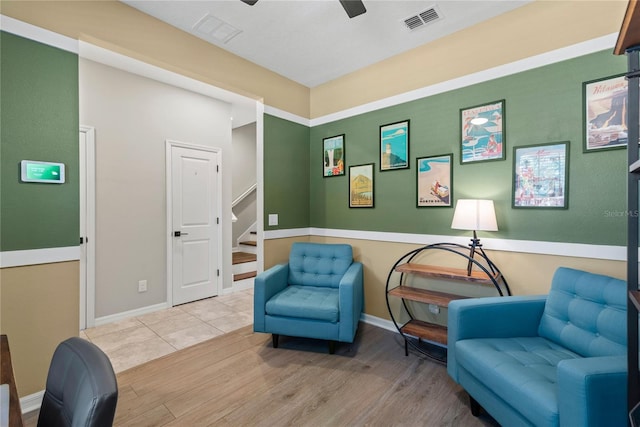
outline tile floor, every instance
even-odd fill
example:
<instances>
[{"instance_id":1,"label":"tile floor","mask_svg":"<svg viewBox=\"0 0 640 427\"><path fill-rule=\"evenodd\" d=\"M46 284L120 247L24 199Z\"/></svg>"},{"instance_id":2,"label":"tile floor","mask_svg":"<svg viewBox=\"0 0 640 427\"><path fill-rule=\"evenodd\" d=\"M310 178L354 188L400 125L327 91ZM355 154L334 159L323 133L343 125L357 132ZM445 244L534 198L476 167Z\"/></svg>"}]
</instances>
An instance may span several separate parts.
<instances>
[{"instance_id":1,"label":"tile floor","mask_svg":"<svg viewBox=\"0 0 640 427\"><path fill-rule=\"evenodd\" d=\"M107 324L81 331L80 336L99 346L108 356L116 373L184 348L248 325L253 323L253 288L231 294L218 296Z\"/></svg>"}]
</instances>

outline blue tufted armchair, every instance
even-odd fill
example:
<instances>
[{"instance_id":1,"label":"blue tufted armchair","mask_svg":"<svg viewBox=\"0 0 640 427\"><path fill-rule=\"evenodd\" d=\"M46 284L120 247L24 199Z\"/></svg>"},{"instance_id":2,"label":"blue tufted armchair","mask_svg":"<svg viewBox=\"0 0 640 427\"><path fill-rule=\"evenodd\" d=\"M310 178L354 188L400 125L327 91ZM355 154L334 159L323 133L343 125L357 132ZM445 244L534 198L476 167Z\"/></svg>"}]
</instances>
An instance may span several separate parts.
<instances>
[{"instance_id":1,"label":"blue tufted armchair","mask_svg":"<svg viewBox=\"0 0 640 427\"><path fill-rule=\"evenodd\" d=\"M329 340L329 353L335 352L335 342L353 342L363 307L363 277L362 264L353 260L352 246L345 244L329 244L296 242L292 246L288 263L277 265L258 275L255 280L254 291L254 332L272 333L274 349L278 347L278 336L282 335Z\"/></svg>"},{"instance_id":2,"label":"blue tufted armchair","mask_svg":"<svg viewBox=\"0 0 640 427\"><path fill-rule=\"evenodd\" d=\"M549 295L543 296L494 297L453 301L448 308L448 354L447 369L450 376L469 393L472 413L476 416L482 407L504 426L551 426L555 427L592 426L627 426L627 391L626 282L607 276L561 267L554 274Z\"/></svg>"}]
</instances>

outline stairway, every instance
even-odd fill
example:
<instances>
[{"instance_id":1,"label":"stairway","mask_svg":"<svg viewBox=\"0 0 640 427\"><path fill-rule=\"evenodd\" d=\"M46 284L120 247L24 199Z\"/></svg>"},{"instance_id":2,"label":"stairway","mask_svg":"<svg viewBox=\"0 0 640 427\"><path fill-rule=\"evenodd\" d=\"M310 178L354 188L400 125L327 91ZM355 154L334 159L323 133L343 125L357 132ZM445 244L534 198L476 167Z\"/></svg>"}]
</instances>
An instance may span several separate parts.
<instances>
[{"instance_id":1,"label":"stairway","mask_svg":"<svg viewBox=\"0 0 640 427\"><path fill-rule=\"evenodd\" d=\"M256 276L256 254L249 253L245 252L234 252L232 255L233 273L233 277L234 281L236 281L254 277Z\"/></svg>"},{"instance_id":2,"label":"stairway","mask_svg":"<svg viewBox=\"0 0 640 427\"><path fill-rule=\"evenodd\" d=\"M251 288L253 287L253 279L257 274L257 258L256 253L257 251L256 232L249 232L250 239L238 242L240 250L232 253L233 277L234 288L238 289Z\"/></svg>"}]
</instances>

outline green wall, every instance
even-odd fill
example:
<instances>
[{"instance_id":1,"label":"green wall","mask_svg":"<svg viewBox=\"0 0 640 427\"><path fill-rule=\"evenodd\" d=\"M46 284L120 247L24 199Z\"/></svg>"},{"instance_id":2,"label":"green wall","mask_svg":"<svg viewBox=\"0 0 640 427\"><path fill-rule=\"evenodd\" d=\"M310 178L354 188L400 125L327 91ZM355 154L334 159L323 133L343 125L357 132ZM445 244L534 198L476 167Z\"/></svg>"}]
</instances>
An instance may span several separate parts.
<instances>
[{"instance_id":1,"label":"green wall","mask_svg":"<svg viewBox=\"0 0 640 427\"><path fill-rule=\"evenodd\" d=\"M626 70L625 58L613 56L611 52L605 51L562 62L330 123L312 128L310 140L310 227L444 235L469 235L466 231L450 230L453 208L416 208L416 157L453 153L453 202L461 198L489 198L495 201L499 231L480 235L496 238L618 245L626 244L626 150L605 150L583 154L582 109L582 82L622 73ZM511 199L513 159L513 147L570 140L569 169L569 208L565 210L539 209L513 209ZM461 165L459 143L459 109L505 99L506 145L506 160ZM346 166L374 162L375 208L348 209L348 170L346 176L322 178L322 139L343 132L346 136ZM379 172L379 125L410 119L410 169Z\"/></svg>"},{"instance_id":2,"label":"green wall","mask_svg":"<svg viewBox=\"0 0 640 427\"><path fill-rule=\"evenodd\" d=\"M0 221L0 250L5 251L72 246L77 246L79 237L79 211L78 154L79 145L78 62L77 55L4 32L0 32ZM24 160L63 162L66 168L66 184L21 183L19 179L19 161Z\"/></svg>"},{"instance_id":3,"label":"green wall","mask_svg":"<svg viewBox=\"0 0 640 427\"><path fill-rule=\"evenodd\" d=\"M309 227L309 172L308 168L309 150L309 127L265 114L264 119L264 180L265 184L264 197L264 230ZM268 214L279 214L279 225L272 227L268 226Z\"/></svg>"}]
</instances>

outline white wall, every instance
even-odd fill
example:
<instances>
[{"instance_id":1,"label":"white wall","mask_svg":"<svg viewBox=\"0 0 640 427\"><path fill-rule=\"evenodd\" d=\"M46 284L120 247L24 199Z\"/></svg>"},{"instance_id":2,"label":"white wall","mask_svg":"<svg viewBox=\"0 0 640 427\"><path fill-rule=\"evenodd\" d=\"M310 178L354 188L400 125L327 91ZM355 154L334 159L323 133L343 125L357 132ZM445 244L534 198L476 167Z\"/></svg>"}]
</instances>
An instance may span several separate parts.
<instances>
[{"instance_id":1,"label":"white wall","mask_svg":"<svg viewBox=\"0 0 640 427\"><path fill-rule=\"evenodd\" d=\"M96 305L95 314L97 318L166 302L166 220L165 143L167 139L220 148L222 153L222 193L223 282L225 287L231 287L231 227L223 226L231 223L231 120L231 106L224 102L81 58L79 64L80 123L96 128ZM137 293L137 282L143 279L148 280L148 292Z\"/></svg>"},{"instance_id":2,"label":"white wall","mask_svg":"<svg viewBox=\"0 0 640 427\"><path fill-rule=\"evenodd\" d=\"M232 177L232 199L234 200L257 182L256 177L257 166L256 123L253 123L233 129L232 134L232 162L233 166ZM233 208L234 213L238 219L233 225L232 234L232 241L234 248L237 244L237 241L240 235L246 231L256 222L257 216L257 192L255 191L247 197Z\"/></svg>"},{"instance_id":3,"label":"white wall","mask_svg":"<svg viewBox=\"0 0 640 427\"><path fill-rule=\"evenodd\" d=\"M256 124L252 123L247 125L233 129L232 136L233 140L232 153L232 164L233 168L232 175L232 199L236 198L244 192L256 182Z\"/></svg>"}]
</instances>

